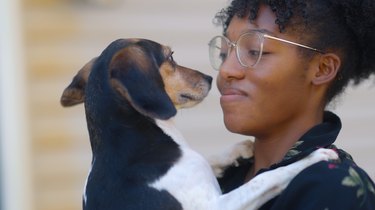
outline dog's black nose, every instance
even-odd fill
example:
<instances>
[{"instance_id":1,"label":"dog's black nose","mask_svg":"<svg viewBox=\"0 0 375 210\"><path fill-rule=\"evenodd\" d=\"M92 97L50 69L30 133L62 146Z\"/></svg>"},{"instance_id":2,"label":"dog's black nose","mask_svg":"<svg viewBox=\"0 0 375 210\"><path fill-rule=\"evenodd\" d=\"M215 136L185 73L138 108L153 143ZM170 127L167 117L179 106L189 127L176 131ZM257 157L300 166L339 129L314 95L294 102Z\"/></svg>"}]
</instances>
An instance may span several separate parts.
<instances>
[{"instance_id":1,"label":"dog's black nose","mask_svg":"<svg viewBox=\"0 0 375 210\"><path fill-rule=\"evenodd\" d=\"M213 79L211 76L205 75L204 78L209 84L211 84Z\"/></svg>"}]
</instances>

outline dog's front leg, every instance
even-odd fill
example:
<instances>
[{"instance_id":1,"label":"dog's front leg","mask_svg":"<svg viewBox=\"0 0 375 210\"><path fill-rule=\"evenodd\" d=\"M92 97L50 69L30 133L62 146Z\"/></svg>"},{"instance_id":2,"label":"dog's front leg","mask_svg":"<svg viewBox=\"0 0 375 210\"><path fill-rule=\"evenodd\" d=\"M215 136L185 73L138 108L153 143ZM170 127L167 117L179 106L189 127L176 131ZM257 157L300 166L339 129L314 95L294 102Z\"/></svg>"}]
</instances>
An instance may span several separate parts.
<instances>
[{"instance_id":1,"label":"dog's front leg","mask_svg":"<svg viewBox=\"0 0 375 210\"><path fill-rule=\"evenodd\" d=\"M247 183L229 193L223 195L218 199L218 203L216 206L221 210L225 210L229 209L234 210L244 210L242 209L250 210L257 209L269 200L278 195L281 191L285 189L291 180L299 173L306 168L320 161L325 161L338 159L338 155L333 150L321 148L315 151L305 158L295 163L266 172L263 173L255 177Z\"/></svg>"},{"instance_id":2,"label":"dog's front leg","mask_svg":"<svg viewBox=\"0 0 375 210\"><path fill-rule=\"evenodd\" d=\"M214 172L216 177L221 177L226 168L232 165L238 165L237 161L241 158L247 159L253 156L253 141L249 140L245 140L235 144L226 149L225 151L219 154L213 155L207 158L208 161L211 167Z\"/></svg>"}]
</instances>

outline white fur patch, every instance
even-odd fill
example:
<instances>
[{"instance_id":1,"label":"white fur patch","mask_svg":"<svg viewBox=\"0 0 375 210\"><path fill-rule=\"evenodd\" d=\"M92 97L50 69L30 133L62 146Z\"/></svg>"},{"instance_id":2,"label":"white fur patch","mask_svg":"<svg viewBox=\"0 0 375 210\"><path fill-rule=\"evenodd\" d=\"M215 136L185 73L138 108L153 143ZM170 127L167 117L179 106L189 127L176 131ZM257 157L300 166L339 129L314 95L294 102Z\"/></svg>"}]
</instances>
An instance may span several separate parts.
<instances>
[{"instance_id":1,"label":"white fur patch","mask_svg":"<svg viewBox=\"0 0 375 210\"><path fill-rule=\"evenodd\" d=\"M159 190L166 190L170 193L183 205L183 209L212 209L208 201L216 199L220 194L220 188L210 166L204 158L197 152L189 148L181 133L177 129L171 120L165 121L157 120L156 122L159 127L177 143L179 144L182 152L182 156L174 166L169 170L165 176L153 183L148 185Z\"/></svg>"},{"instance_id":2,"label":"white fur patch","mask_svg":"<svg viewBox=\"0 0 375 210\"><path fill-rule=\"evenodd\" d=\"M185 146L188 147L188 145L180 131L177 129L174 123L173 118L171 118L167 120L156 120L156 122L157 126L161 128L165 134L166 134L172 138L175 142L181 146Z\"/></svg>"},{"instance_id":3,"label":"white fur patch","mask_svg":"<svg viewBox=\"0 0 375 210\"><path fill-rule=\"evenodd\" d=\"M225 170L229 166L233 165L238 166L239 164L237 160L240 158L244 158L245 159L249 158L253 156L253 141L249 140L245 140L235 144L229 147L225 150L222 153L210 156L207 161L208 161L212 168L214 172L216 177L222 177Z\"/></svg>"},{"instance_id":4,"label":"white fur patch","mask_svg":"<svg viewBox=\"0 0 375 210\"><path fill-rule=\"evenodd\" d=\"M85 182L83 193L83 201L86 206L87 200L87 195L86 190L89 177L92 169L92 165L94 164L95 160L95 158L94 158L89 171L86 179Z\"/></svg>"},{"instance_id":5,"label":"white fur patch","mask_svg":"<svg viewBox=\"0 0 375 210\"><path fill-rule=\"evenodd\" d=\"M171 120L163 121L157 119L156 123L165 133L173 138L180 146L182 152L182 156L169 170L165 175L158 180L148 185L159 190L166 190L177 199L185 210L232 210L257 209L261 206L284 190L292 179L301 171L311 165L322 160L337 159L337 155L334 151L327 149L319 149L300 161L287 166L278 168L261 174L255 177L247 183L232 191L222 196L220 188L211 168L208 163L200 154L189 148L182 135L176 128Z\"/></svg>"}]
</instances>

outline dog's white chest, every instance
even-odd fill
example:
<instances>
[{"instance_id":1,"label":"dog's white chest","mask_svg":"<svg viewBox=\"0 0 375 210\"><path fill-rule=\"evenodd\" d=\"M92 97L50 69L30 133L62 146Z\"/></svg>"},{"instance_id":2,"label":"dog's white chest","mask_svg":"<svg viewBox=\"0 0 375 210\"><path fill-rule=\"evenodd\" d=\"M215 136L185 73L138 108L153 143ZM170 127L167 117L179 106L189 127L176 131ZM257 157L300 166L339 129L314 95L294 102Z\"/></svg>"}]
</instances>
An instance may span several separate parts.
<instances>
[{"instance_id":1,"label":"dog's white chest","mask_svg":"<svg viewBox=\"0 0 375 210\"><path fill-rule=\"evenodd\" d=\"M207 202L212 201L220 195L220 189L216 179L209 165L199 154L192 150L188 149L183 149L182 152L183 153L182 157L167 173L167 174L157 181L149 185L159 190L166 190L176 198L182 204L183 208L188 210L197 209L211 209L214 202Z\"/></svg>"},{"instance_id":2,"label":"dog's white chest","mask_svg":"<svg viewBox=\"0 0 375 210\"><path fill-rule=\"evenodd\" d=\"M179 144L182 151L182 156L174 166L168 171L166 175L162 177L154 183L150 183L149 185L159 190L166 190L174 196L182 205L184 209L212 209L212 203L207 201L212 201L218 197L221 193L218 183L210 166L206 160L198 153L188 147L179 131L173 126L171 122L165 121L157 121L158 126L162 128L164 132L170 136Z\"/></svg>"}]
</instances>

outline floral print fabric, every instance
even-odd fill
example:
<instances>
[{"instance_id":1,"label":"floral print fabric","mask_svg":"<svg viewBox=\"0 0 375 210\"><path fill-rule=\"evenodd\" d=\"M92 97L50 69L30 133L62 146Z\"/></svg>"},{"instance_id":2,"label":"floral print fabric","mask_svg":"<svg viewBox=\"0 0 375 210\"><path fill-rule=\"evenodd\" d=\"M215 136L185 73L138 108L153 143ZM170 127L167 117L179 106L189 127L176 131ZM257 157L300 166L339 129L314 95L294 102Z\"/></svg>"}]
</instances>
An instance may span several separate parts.
<instances>
[{"instance_id":1,"label":"floral print fabric","mask_svg":"<svg viewBox=\"0 0 375 210\"><path fill-rule=\"evenodd\" d=\"M322 161L309 167L296 176L281 194L268 202L259 209L264 210L291 210L295 209L306 210L356 210L358 209L375 210L375 187L374 183L364 170L357 166L349 154L333 145L341 128L341 121L336 115L330 112L325 112L324 121L322 124L316 126L310 130L290 149L281 162L271 166L270 168L259 171L258 174L283 166L290 164L303 158L318 148L324 147L333 149L337 151L339 155L339 160L327 162ZM225 172L223 178L218 179L224 193L228 192L238 187L244 183L245 177L248 170L253 162L253 159L239 160L240 165L229 167Z\"/></svg>"}]
</instances>

